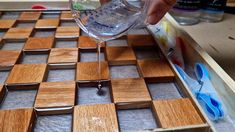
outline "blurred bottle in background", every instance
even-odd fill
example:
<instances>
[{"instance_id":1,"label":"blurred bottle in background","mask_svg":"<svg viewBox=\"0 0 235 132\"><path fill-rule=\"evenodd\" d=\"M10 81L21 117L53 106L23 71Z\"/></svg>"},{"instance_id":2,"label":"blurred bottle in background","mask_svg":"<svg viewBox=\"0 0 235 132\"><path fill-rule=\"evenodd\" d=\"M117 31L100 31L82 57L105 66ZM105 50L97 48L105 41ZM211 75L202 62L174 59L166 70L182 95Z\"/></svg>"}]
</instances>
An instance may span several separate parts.
<instances>
[{"instance_id":1,"label":"blurred bottle in background","mask_svg":"<svg viewBox=\"0 0 235 132\"><path fill-rule=\"evenodd\" d=\"M222 20L224 15L224 9L226 5L227 0L202 0L201 11L201 15L200 19L203 21L212 22L218 22Z\"/></svg>"},{"instance_id":2,"label":"blurred bottle in background","mask_svg":"<svg viewBox=\"0 0 235 132\"><path fill-rule=\"evenodd\" d=\"M170 12L171 16L172 14L173 16L180 25L193 25L199 23L200 19L199 16L200 18L200 12L201 0L177 0L177 2L175 6L174 6Z\"/></svg>"}]
</instances>

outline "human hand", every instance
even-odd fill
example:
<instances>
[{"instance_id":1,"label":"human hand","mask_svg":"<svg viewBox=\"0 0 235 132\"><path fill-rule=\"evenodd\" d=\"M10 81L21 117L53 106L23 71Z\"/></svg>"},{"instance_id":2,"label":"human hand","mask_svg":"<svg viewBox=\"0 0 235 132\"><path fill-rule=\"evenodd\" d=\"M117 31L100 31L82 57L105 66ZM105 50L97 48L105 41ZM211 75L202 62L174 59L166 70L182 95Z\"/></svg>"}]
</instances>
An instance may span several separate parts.
<instances>
[{"instance_id":1,"label":"human hand","mask_svg":"<svg viewBox=\"0 0 235 132\"><path fill-rule=\"evenodd\" d=\"M148 15L147 20L149 24L155 24L169 11L176 2L176 0L150 0L150 4L149 9L147 15ZM103 4L109 1L110 0L100 0L100 3Z\"/></svg>"},{"instance_id":2,"label":"human hand","mask_svg":"<svg viewBox=\"0 0 235 132\"><path fill-rule=\"evenodd\" d=\"M147 15L148 15L148 16L147 20L149 24L155 24L162 19L162 18L172 7L176 2L176 0L151 0Z\"/></svg>"}]
</instances>

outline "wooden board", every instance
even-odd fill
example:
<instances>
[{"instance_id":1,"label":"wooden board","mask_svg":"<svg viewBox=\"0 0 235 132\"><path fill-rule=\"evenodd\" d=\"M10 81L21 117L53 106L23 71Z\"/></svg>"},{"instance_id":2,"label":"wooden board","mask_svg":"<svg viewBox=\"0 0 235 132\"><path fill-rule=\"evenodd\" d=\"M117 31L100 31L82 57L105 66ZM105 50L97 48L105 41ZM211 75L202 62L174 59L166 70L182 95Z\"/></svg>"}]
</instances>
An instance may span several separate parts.
<instances>
[{"instance_id":1,"label":"wooden board","mask_svg":"<svg viewBox=\"0 0 235 132\"><path fill-rule=\"evenodd\" d=\"M156 60L138 60L138 66L140 70L140 72L144 78L145 78L149 81L160 82L168 82L173 81L174 78L174 74L168 63L164 61Z\"/></svg>"},{"instance_id":2,"label":"wooden board","mask_svg":"<svg viewBox=\"0 0 235 132\"><path fill-rule=\"evenodd\" d=\"M76 81L95 81L99 80L98 67L98 62L80 62L78 63L77 64L77 70L76 77ZM108 64L106 61L102 61L101 64L101 80L109 80L110 78Z\"/></svg>"},{"instance_id":3,"label":"wooden board","mask_svg":"<svg viewBox=\"0 0 235 132\"><path fill-rule=\"evenodd\" d=\"M18 19L20 21L36 21L40 18L41 14L41 12L22 12Z\"/></svg>"},{"instance_id":4,"label":"wooden board","mask_svg":"<svg viewBox=\"0 0 235 132\"><path fill-rule=\"evenodd\" d=\"M33 28L29 27L21 27L19 28L10 28L6 33L3 38L6 39L20 39L24 40L26 39L31 35Z\"/></svg>"},{"instance_id":5,"label":"wooden board","mask_svg":"<svg viewBox=\"0 0 235 132\"><path fill-rule=\"evenodd\" d=\"M106 47L106 54L107 60L108 60L110 65L121 65L132 64L136 64L136 59L135 54L132 48L130 47Z\"/></svg>"},{"instance_id":6,"label":"wooden board","mask_svg":"<svg viewBox=\"0 0 235 132\"><path fill-rule=\"evenodd\" d=\"M130 103L145 102L149 102L151 101L151 97L150 96L146 85L144 81L144 79L140 78L126 78L122 79L115 79L111 80L111 82L112 94L114 103L125 103L132 102Z\"/></svg>"},{"instance_id":7,"label":"wooden board","mask_svg":"<svg viewBox=\"0 0 235 132\"><path fill-rule=\"evenodd\" d=\"M0 51L0 57L1 55L0 60L0 69L8 69L14 66L19 58L21 51Z\"/></svg>"},{"instance_id":8,"label":"wooden board","mask_svg":"<svg viewBox=\"0 0 235 132\"><path fill-rule=\"evenodd\" d=\"M109 132L118 132L119 130L118 125L115 108L114 104L100 104L98 105L89 105L79 106L75 106L74 110L73 129L74 132L96 132L100 131Z\"/></svg>"},{"instance_id":9,"label":"wooden board","mask_svg":"<svg viewBox=\"0 0 235 132\"><path fill-rule=\"evenodd\" d=\"M52 48L54 44L54 38L52 37L32 37L28 38L28 39L25 45L24 46L24 50L27 51L35 51L33 50L39 51L43 51L48 50Z\"/></svg>"},{"instance_id":10,"label":"wooden board","mask_svg":"<svg viewBox=\"0 0 235 132\"><path fill-rule=\"evenodd\" d=\"M80 34L80 28L77 26L65 26L63 27L59 27L57 28L55 37L58 38L78 38Z\"/></svg>"},{"instance_id":11,"label":"wooden board","mask_svg":"<svg viewBox=\"0 0 235 132\"><path fill-rule=\"evenodd\" d=\"M15 24L16 20L0 20L0 29L9 29L10 28Z\"/></svg>"},{"instance_id":12,"label":"wooden board","mask_svg":"<svg viewBox=\"0 0 235 132\"><path fill-rule=\"evenodd\" d=\"M162 128L169 128L182 126L193 125L197 125L205 123L202 120L196 110L189 99L185 98L187 99L179 99L167 100L163 100L153 101L154 106L154 110L156 113L158 121Z\"/></svg>"},{"instance_id":13,"label":"wooden board","mask_svg":"<svg viewBox=\"0 0 235 132\"><path fill-rule=\"evenodd\" d=\"M78 62L78 48L54 48L52 49L51 49L48 61L48 63L52 64L61 63L74 63Z\"/></svg>"},{"instance_id":14,"label":"wooden board","mask_svg":"<svg viewBox=\"0 0 235 132\"><path fill-rule=\"evenodd\" d=\"M97 49L97 42L93 39L87 36L81 36L80 38L79 36L78 45L79 49L90 50L92 49L95 50ZM102 43L101 45L102 49L105 45L105 43Z\"/></svg>"},{"instance_id":15,"label":"wooden board","mask_svg":"<svg viewBox=\"0 0 235 132\"><path fill-rule=\"evenodd\" d=\"M6 83L9 85L14 84L23 84L38 83L42 82L44 78L44 76L46 69L47 65L45 64L18 64L20 65L15 65L12 70L8 78L7 79Z\"/></svg>"},{"instance_id":16,"label":"wooden board","mask_svg":"<svg viewBox=\"0 0 235 132\"><path fill-rule=\"evenodd\" d=\"M70 11L62 11L60 18L62 20L73 20L73 17Z\"/></svg>"},{"instance_id":17,"label":"wooden board","mask_svg":"<svg viewBox=\"0 0 235 132\"><path fill-rule=\"evenodd\" d=\"M24 109L6 110L0 110L0 131L3 132L27 132L32 131L32 126L35 116L35 114L33 108L27 108L29 109Z\"/></svg>"},{"instance_id":18,"label":"wooden board","mask_svg":"<svg viewBox=\"0 0 235 132\"><path fill-rule=\"evenodd\" d=\"M75 105L75 86L76 88L75 82L69 81L65 82L44 82L40 84L37 95L34 107L38 108L36 109L51 108L56 108L71 107Z\"/></svg>"},{"instance_id":19,"label":"wooden board","mask_svg":"<svg viewBox=\"0 0 235 132\"><path fill-rule=\"evenodd\" d=\"M57 28L57 27L59 24L59 19L39 19L36 23L35 28L38 29L53 29Z\"/></svg>"},{"instance_id":20,"label":"wooden board","mask_svg":"<svg viewBox=\"0 0 235 132\"><path fill-rule=\"evenodd\" d=\"M141 47L150 46L154 46L155 42L152 36L150 35L128 35L127 38L128 41L128 45L135 47Z\"/></svg>"}]
</instances>

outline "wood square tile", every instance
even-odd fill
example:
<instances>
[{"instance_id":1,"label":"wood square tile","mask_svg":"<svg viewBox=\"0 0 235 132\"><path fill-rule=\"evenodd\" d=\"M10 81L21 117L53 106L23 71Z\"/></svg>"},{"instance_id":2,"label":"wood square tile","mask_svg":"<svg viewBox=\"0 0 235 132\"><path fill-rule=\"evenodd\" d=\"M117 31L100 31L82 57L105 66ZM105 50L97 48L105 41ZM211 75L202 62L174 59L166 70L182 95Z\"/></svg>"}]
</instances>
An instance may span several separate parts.
<instances>
[{"instance_id":1,"label":"wood square tile","mask_svg":"<svg viewBox=\"0 0 235 132\"><path fill-rule=\"evenodd\" d=\"M52 108L69 107L74 106L75 102L75 82L71 81L66 81L68 82L44 82L40 84L36 99L35 104L34 106L37 108Z\"/></svg>"},{"instance_id":2,"label":"wood square tile","mask_svg":"<svg viewBox=\"0 0 235 132\"><path fill-rule=\"evenodd\" d=\"M166 61L156 60L138 60L138 65L140 72L140 73L142 76L150 81L161 82L166 82L173 81L174 77L174 74L168 63Z\"/></svg>"},{"instance_id":3,"label":"wood square tile","mask_svg":"<svg viewBox=\"0 0 235 132\"><path fill-rule=\"evenodd\" d=\"M60 18L62 20L73 20L73 15L72 17L71 11L62 11Z\"/></svg>"},{"instance_id":4,"label":"wood square tile","mask_svg":"<svg viewBox=\"0 0 235 132\"><path fill-rule=\"evenodd\" d=\"M43 81L44 80L44 76L47 66L46 64L18 64L20 65L15 65L12 70L10 74L7 79L6 83L9 84L24 84L35 83L39 83Z\"/></svg>"},{"instance_id":5,"label":"wood square tile","mask_svg":"<svg viewBox=\"0 0 235 132\"><path fill-rule=\"evenodd\" d=\"M79 62L78 64L77 62L77 67L76 80L79 81L95 81L100 79L99 77L98 70L98 62ZM106 61L102 61L101 64L101 79L103 80L109 80L110 77L109 72L108 63Z\"/></svg>"},{"instance_id":6,"label":"wood square tile","mask_svg":"<svg viewBox=\"0 0 235 132\"><path fill-rule=\"evenodd\" d=\"M41 15L41 12L22 12L18 19L18 20L23 21L35 21L39 19Z\"/></svg>"},{"instance_id":7,"label":"wood square tile","mask_svg":"<svg viewBox=\"0 0 235 132\"><path fill-rule=\"evenodd\" d=\"M85 105L75 106L74 110L73 119L73 131L76 132L117 132L119 131L117 118L116 114L115 105L113 104L98 104L96 105Z\"/></svg>"},{"instance_id":8,"label":"wood square tile","mask_svg":"<svg viewBox=\"0 0 235 132\"><path fill-rule=\"evenodd\" d=\"M154 38L150 35L129 35L127 36L128 40L128 43L129 45L134 47L143 46L153 46L155 42Z\"/></svg>"},{"instance_id":9,"label":"wood square tile","mask_svg":"<svg viewBox=\"0 0 235 132\"><path fill-rule=\"evenodd\" d=\"M111 80L111 84L112 90L113 99L114 103L122 103L133 102L131 103L138 102L150 102L151 100L151 98L146 85L144 79L140 78L123 78L121 79L115 79Z\"/></svg>"},{"instance_id":10,"label":"wood square tile","mask_svg":"<svg viewBox=\"0 0 235 132\"><path fill-rule=\"evenodd\" d=\"M186 98L185 99L181 99L163 100L159 100L153 101L154 106L154 110L156 114L158 121L162 128L168 128L184 126L191 125L195 125L204 124L204 123L200 116L194 107L190 99Z\"/></svg>"},{"instance_id":11,"label":"wood square tile","mask_svg":"<svg viewBox=\"0 0 235 132\"><path fill-rule=\"evenodd\" d=\"M65 27L58 27L56 31L55 37L58 38L78 38L80 34L80 28L77 26L67 26Z\"/></svg>"},{"instance_id":12,"label":"wood square tile","mask_svg":"<svg viewBox=\"0 0 235 132\"><path fill-rule=\"evenodd\" d=\"M31 34L33 29L32 27L22 27L20 28L10 28L6 33L3 38L6 39L23 39L23 40L28 38Z\"/></svg>"},{"instance_id":13,"label":"wood square tile","mask_svg":"<svg viewBox=\"0 0 235 132\"><path fill-rule=\"evenodd\" d=\"M5 69L11 67L13 67L16 63L19 58L21 52L19 51L8 51L0 50L0 69Z\"/></svg>"},{"instance_id":14,"label":"wood square tile","mask_svg":"<svg viewBox=\"0 0 235 132\"><path fill-rule=\"evenodd\" d=\"M0 84L0 103L3 101L5 94L6 91L4 86Z\"/></svg>"},{"instance_id":15,"label":"wood square tile","mask_svg":"<svg viewBox=\"0 0 235 132\"><path fill-rule=\"evenodd\" d=\"M74 63L78 62L78 48L53 48L53 50L52 48L49 56L48 63Z\"/></svg>"},{"instance_id":16,"label":"wood square tile","mask_svg":"<svg viewBox=\"0 0 235 132\"><path fill-rule=\"evenodd\" d=\"M39 19L36 23L35 28L38 29L50 29L57 28L59 24L59 19Z\"/></svg>"},{"instance_id":17,"label":"wood square tile","mask_svg":"<svg viewBox=\"0 0 235 132\"><path fill-rule=\"evenodd\" d=\"M54 38L52 37L32 37L28 38L28 39L24 47L24 50L30 50L28 51L33 50L48 50L52 48L54 44Z\"/></svg>"},{"instance_id":18,"label":"wood square tile","mask_svg":"<svg viewBox=\"0 0 235 132\"><path fill-rule=\"evenodd\" d=\"M97 49L97 42L93 39L87 36L80 36L78 41L78 45L79 49ZM105 47L105 43L103 43L102 42L101 47Z\"/></svg>"},{"instance_id":19,"label":"wood square tile","mask_svg":"<svg viewBox=\"0 0 235 132\"><path fill-rule=\"evenodd\" d=\"M35 114L33 108L30 108L26 109L20 109L4 110L0 110L0 128L1 132L27 132L32 131L32 128L35 117Z\"/></svg>"},{"instance_id":20,"label":"wood square tile","mask_svg":"<svg viewBox=\"0 0 235 132\"><path fill-rule=\"evenodd\" d=\"M0 29L7 29L11 28L14 24L16 20L0 20Z\"/></svg>"},{"instance_id":21,"label":"wood square tile","mask_svg":"<svg viewBox=\"0 0 235 132\"><path fill-rule=\"evenodd\" d=\"M106 51L107 59L109 62L109 64L113 65L117 65L132 64L136 64L136 57L134 52L132 48L130 47L106 47Z\"/></svg>"}]
</instances>

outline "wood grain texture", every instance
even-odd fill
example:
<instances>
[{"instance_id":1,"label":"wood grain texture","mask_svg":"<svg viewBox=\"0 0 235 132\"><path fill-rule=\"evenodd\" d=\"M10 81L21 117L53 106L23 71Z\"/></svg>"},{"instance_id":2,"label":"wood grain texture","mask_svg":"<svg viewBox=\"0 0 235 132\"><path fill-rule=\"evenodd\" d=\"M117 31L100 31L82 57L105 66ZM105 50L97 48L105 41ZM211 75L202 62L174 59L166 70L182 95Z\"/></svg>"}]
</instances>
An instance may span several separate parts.
<instances>
[{"instance_id":1,"label":"wood grain texture","mask_svg":"<svg viewBox=\"0 0 235 132\"><path fill-rule=\"evenodd\" d=\"M80 36L78 41L78 45L79 49L97 49L97 42L93 39L87 36ZM103 47L101 48L105 47L105 43L102 43L101 47Z\"/></svg>"},{"instance_id":2,"label":"wood grain texture","mask_svg":"<svg viewBox=\"0 0 235 132\"><path fill-rule=\"evenodd\" d=\"M13 67L16 63L19 58L21 51L7 51L1 50L0 53L0 69L5 69L11 67Z\"/></svg>"},{"instance_id":3,"label":"wood grain texture","mask_svg":"<svg viewBox=\"0 0 235 132\"><path fill-rule=\"evenodd\" d=\"M23 21L35 21L39 19L41 15L41 12L22 12L18 19L18 20Z\"/></svg>"},{"instance_id":4,"label":"wood grain texture","mask_svg":"<svg viewBox=\"0 0 235 132\"><path fill-rule=\"evenodd\" d=\"M19 64L14 66L10 74L7 79L6 83L9 84L24 84L35 83L39 83L43 81L45 72L46 70L47 65L45 64Z\"/></svg>"},{"instance_id":5,"label":"wood grain texture","mask_svg":"<svg viewBox=\"0 0 235 132\"><path fill-rule=\"evenodd\" d=\"M6 33L3 38L6 39L21 39L25 40L26 39L31 35L33 28L31 27L20 27L18 28L10 28Z\"/></svg>"},{"instance_id":6,"label":"wood grain texture","mask_svg":"<svg viewBox=\"0 0 235 132\"><path fill-rule=\"evenodd\" d=\"M28 38L28 39L25 45L24 46L24 50L32 51L35 50L39 51L40 50L48 50L52 48L54 44L54 38L52 37L32 37Z\"/></svg>"},{"instance_id":7,"label":"wood grain texture","mask_svg":"<svg viewBox=\"0 0 235 132\"><path fill-rule=\"evenodd\" d=\"M78 60L78 48L53 48L53 50L52 48L49 56L48 63L76 63Z\"/></svg>"},{"instance_id":8,"label":"wood grain texture","mask_svg":"<svg viewBox=\"0 0 235 132\"><path fill-rule=\"evenodd\" d=\"M98 69L98 62L81 62L77 63L77 67L76 80L79 81L96 81L100 79L105 80L109 80L110 78L108 63L106 61L102 61L104 62L101 62L101 78L99 78Z\"/></svg>"},{"instance_id":9,"label":"wood grain texture","mask_svg":"<svg viewBox=\"0 0 235 132\"><path fill-rule=\"evenodd\" d=\"M62 11L60 18L62 20L73 20L73 15L72 17L71 11Z\"/></svg>"},{"instance_id":10,"label":"wood grain texture","mask_svg":"<svg viewBox=\"0 0 235 132\"><path fill-rule=\"evenodd\" d=\"M0 131L3 132L28 132L32 131L32 127L31 124L32 124L35 117L35 114L33 108L29 108L27 109L23 109L5 110L0 110Z\"/></svg>"},{"instance_id":11,"label":"wood grain texture","mask_svg":"<svg viewBox=\"0 0 235 132\"><path fill-rule=\"evenodd\" d=\"M71 81L67 81L69 82L44 82L40 84L36 99L34 107L39 108L59 108L63 107L74 106L75 102L75 86L76 88L75 82Z\"/></svg>"},{"instance_id":12,"label":"wood grain texture","mask_svg":"<svg viewBox=\"0 0 235 132\"><path fill-rule=\"evenodd\" d=\"M114 65L119 65L132 64L136 64L136 57L134 52L132 48L130 47L126 47L127 46L123 47L106 47L106 56L109 63L109 64Z\"/></svg>"},{"instance_id":13,"label":"wood grain texture","mask_svg":"<svg viewBox=\"0 0 235 132\"><path fill-rule=\"evenodd\" d=\"M155 42L152 36L150 35L129 35L127 36L128 44L129 45L134 47L145 46L152 46L156 43Z\"/></svg>"},{"instance_id":14,"label":"wood grain texture","mask_svg":"<svg viewBox=\"0 0 235 132\"><path fill-rule=\"evenodd\" d=\"M16 21L17 20L0 20L0 29L8 29L12 27Z\"/></svg>"},{"instance_id":15,"label":"wood grain texture","mask_svg":"<svg viewBox=\"0 0 235 132\"><path fill-rule=\"evenodd\" d=\"M112 90L113 99L114 103L122 103L133 102L131 103L137 102L135 103L142 102L150 102L151 100L151 98L146 85L144 79L140 78L124 78L122 79L115 79L111 80L111 84Z\"/></svg>"},{"instance_id":16,"label":"wood grain texture","mask_svg":"<svg viewBox=\"0 0 235 132\"><path fill-rule=\"evenodd\" d=\"M168 63L165 61L150 59L152 60L138 60L138 65L140 72L142 76L150 81L162 82L166 82L173 81L174 77L174 74Z\"/></svg>"},{"instance_id":17,"label":"wood grain texture","mask_svg":"<svg viewBox=\"0 0 235 132\"><path fill-rule=\"evenodd\" d=\"M159 100L153 101L154 109L154 110L156 113L157 118L162 128L168 128L184 126L191 125L195 125L204 124L203 120L200 117L198 113L191 102L190 99L186 98L185 99L181 99L163 100Z\"/></svg>"},{"instance_id":18,"label":"wood grain texture","mask_svg":"<svg viewBox=\"0 0 235 132\"><path fill-rule=\"evenodd\" d=\"M53 29L58 27L59 23L59 19L39 19L36 23L35 28L38 29Z\"/></svg>"},{"instance_id":19,"label":"wood grain texture","mask_svg":"<svg viewBox=\"0 0 235 132\"><path fill-rule=\"evenodd\" d=\"M73 131L76 132L117 132L119 131L117 118L116 116L115 105L113 104L98 104L96 105L85 105L75 106L74 110L73 119Z\"/></svg>"},{"instance_id":20,"label":"wood grain texture","mask_svg":"<svg viewBox=\"0 0 235 132\"><path fill-rule=\"evenodd\" d=\"M55 37L58 38L78 38L80 34L80 28L77 26L66 26L64 27L58 27L56 31Z\"/></svg>"}]
</instances>

